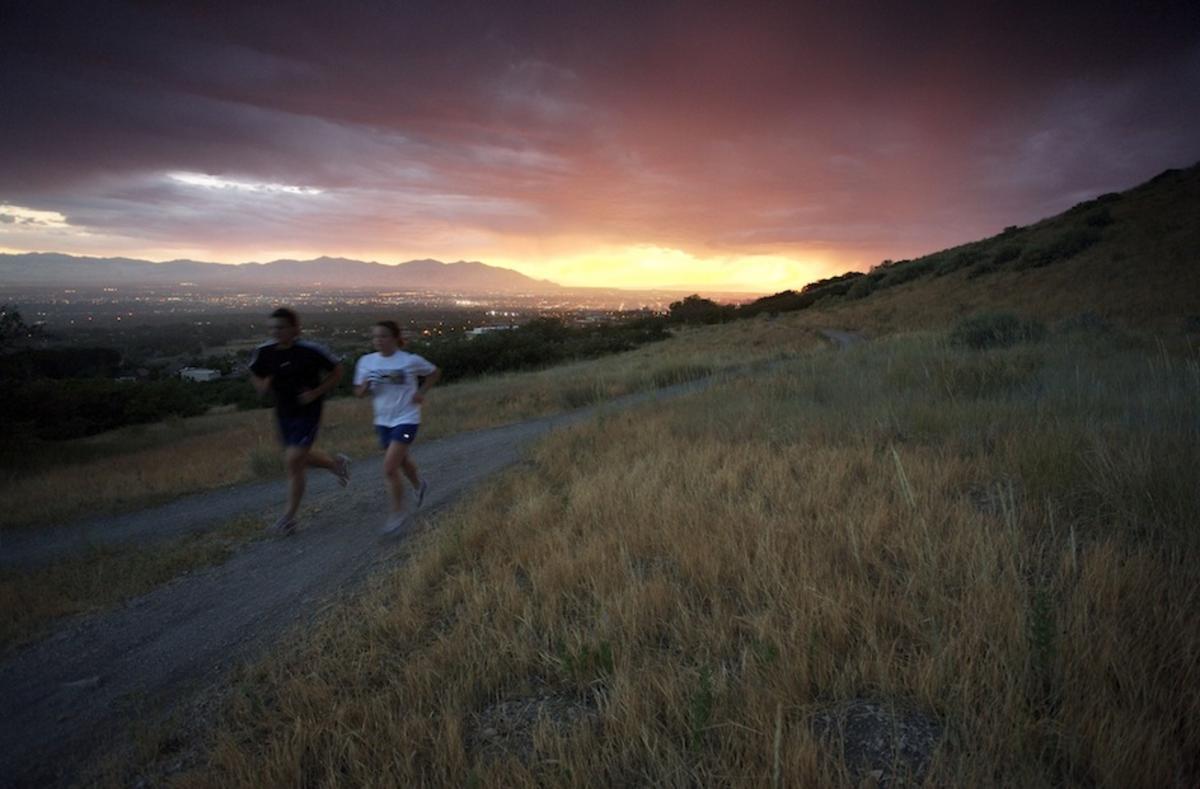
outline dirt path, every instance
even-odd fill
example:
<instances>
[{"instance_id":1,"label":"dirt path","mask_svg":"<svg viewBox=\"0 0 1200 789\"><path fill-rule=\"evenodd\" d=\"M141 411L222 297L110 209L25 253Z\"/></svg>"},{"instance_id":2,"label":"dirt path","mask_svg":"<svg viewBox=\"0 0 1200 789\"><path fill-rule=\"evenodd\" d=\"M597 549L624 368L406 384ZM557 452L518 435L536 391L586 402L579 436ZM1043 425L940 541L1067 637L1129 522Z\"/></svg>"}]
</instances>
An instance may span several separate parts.
<instances>
[{"instance_id":1,"label":"dirt path","mask_svg":"<svg viewBox=\"0 0 1200 789\"><path fill-rule=\"evenodd\" d=\"M106 748L106 735L118 738L128 730L128 721L161 719L180 702L213 685L232 664L258 654L288 627L309 616L326 601L396 555L405 535L383 538L378 532L386 514L385 493L377 458L358 462L351 488L344 490L326 481L314 485L306 502L301 529L293 537L252 542L224 564L185 576L112 611L67 622L46 639L20 650L0 664L0 785L23 786L70 780L72 767ZM591 418L601 412L695 391L708 385L712 379L623 397L601 406L414 445L414 457L432 484L421 519L451 503L482 479L517 461L533 442L555 428ZM284 496L279 483L249 485L190 497L167 506L113 520L108 540L119 542L185 533L241 513L276 509ZM101 536L93 522L73 536L65 530L50 536L40 549L30 542L23 556L43 558L72 551Z\"/></svg>"},{"instance_id":2,"label":"dirt path","mask_svg":"<svg viewBox=\"0 0 1200 789\"><path fill-rule=\"evenodd\" d=\"M93 548L111 548L129 544L140 545L214 528L240 515L274 512L286 497L286 479L275 480L231 486L181 497L167 504L133 512L95 518L86 521L44 528L9 529L0 534L0 569L29 567L83 554ZM621 408L656 397L671 396L703 384L696 382L674 387L624 396L602 406L593 406L566 413L448 437L416 445L415 454L426 463L440 463L448 457L456 462L491 452L493 447L529 440L556 426L591 417L600 408ZM331 475L317 471L309 474L306 502L310 504L338 500L341 490ZM378 457L359 460L352 464L352 478L378 476Z\"/></svg>"}]
</instances>

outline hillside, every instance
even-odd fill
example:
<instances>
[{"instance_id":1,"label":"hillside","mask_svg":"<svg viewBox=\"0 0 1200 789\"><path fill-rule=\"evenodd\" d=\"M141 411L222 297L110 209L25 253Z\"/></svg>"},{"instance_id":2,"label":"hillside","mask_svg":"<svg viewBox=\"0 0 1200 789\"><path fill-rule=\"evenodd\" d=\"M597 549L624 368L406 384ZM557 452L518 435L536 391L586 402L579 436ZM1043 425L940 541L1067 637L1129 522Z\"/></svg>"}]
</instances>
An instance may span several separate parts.
<instances>
[{"instance_id":1,"label":"hillside","mask_svg":"<svg viewBox=\"0 0 1200 789\"><path fill-rule=\"evenodd\" d=\"M883 263L866 273L854 272L809 285L803 291L779 293L746 306L748 312L805 310L814 325L844 325L879 331L944 326L963 316L988 310L1009 310L1050 322L1089 313L1126 325L1175 333L1200 318L1200 170L1199 164L1183 170L1168 170L1134 189L1097 196L1058 215L1024 227L1011 227L994 236L910 260Z\"/></svg>"},{"instance_id":2,"label":"hillside","mask_svg":"<svg viewBox=\"0 0 1200 789\"><path fill-rule=\"evenodd\" d=\"M601 417L548 436L522 463L448 509L425 516L402 565L382 571L235 678L222 710L204 721L202 741L177 785L618 786L1195 786L1200 773L1196 686L1200 688L1200 632L1189 612L1198 580L1195 362L1145 364L1154 346L1117 330L1118 342L1080 332L1054 333L1043 341L981 351L957 347L938 332L903 333L837 352L804 352L753 375L733 375L692 396ZM295 552L320 553L319 539L350 540L355 526L347 516L337 524L298 535ZM747 336L794 323L790 317L727 324ZM122 784L155 770L134 756Z\"/></svg>"}]
</instances>

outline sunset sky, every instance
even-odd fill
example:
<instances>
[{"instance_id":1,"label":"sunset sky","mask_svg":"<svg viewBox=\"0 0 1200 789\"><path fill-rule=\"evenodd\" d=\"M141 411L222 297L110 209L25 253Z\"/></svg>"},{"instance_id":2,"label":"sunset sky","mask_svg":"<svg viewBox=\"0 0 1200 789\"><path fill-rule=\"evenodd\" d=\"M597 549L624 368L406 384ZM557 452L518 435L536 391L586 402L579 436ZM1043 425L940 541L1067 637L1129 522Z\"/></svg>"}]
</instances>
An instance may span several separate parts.
<instances>
[{"instance_id":1,"label":"sunset sky","mask_svg":"<svg viewBox=\"0 0 1200 789\"><path fill-rule=\"evenodd\" d=\"M390 262L419 258L478 260L567 284L772 292L843 271L928 252L1040 218L1103 192L1125 189L1163 170L1200 161L1200 3L709 3L695 2L569 3L342 2L331 3L181 3L7 3L0 12L0 250L236 261L335 255Z\"/></svg>"}]
</instances>

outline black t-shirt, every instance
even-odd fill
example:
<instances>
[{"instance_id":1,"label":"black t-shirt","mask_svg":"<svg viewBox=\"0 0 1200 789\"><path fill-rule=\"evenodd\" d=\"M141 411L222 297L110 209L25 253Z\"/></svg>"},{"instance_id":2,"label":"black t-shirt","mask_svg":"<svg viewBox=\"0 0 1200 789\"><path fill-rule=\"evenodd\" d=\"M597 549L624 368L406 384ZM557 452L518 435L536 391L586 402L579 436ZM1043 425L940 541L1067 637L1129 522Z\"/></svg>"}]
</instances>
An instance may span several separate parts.
<instances>
[{"instance_id":1,"label":"black t-shirt","mask_svg":"<svg viewBox=\"0 0 1200 789\"><path fill-rule=\"evenodd\" d=\"M332 370L340 363L340 359L321 345L297 339L290 348L280 348L278 343L271 342L258 347L251 360L249 368L258 377L272 377L271 389L275 396L277 412L282 417L320 417L323 397L306 405L299 403L298 398L301 392L316 388L327 373Z\"/></svg>"}]
</instances>

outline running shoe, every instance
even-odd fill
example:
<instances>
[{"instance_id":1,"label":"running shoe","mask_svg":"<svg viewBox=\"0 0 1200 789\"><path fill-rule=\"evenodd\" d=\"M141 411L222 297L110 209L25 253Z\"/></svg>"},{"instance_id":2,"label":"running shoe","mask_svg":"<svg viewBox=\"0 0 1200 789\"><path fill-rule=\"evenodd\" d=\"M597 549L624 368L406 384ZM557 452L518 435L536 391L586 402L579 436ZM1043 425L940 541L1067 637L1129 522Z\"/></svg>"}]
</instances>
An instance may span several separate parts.
<instances>
[{"instance_id":1,"label":"running shoe","mask_svg":"<svg viewBox=\"0 0 1200 789\"><path fill-rule=\"evenodd\" d=\"M268 533L286 536L291 535L297 527L298 523L296 518L290 518L286 516L281 516L276 522L266 528Z\"/></svg>"},{"instance_id":2,"label":"running shoe","mask_svg":"<svg viewBox=\"0 0 1200 789\"><path fill-rule=\"evenodd\" d=\"M422 504L429 486L426 480L422 478L418 487L415 492L416 498L416 508L421 508Z\"/></svg>"},{"instance_id":3,"label":"running shoe","mask_svg":"<svg viewBox=\"0 0 1200 789\"><path fill-rule=\"evenodd\" d=\"M387 535L392 534L400 530L407 523L410 514L406 512L393 512L388 517L383 528L381 530L381 534Z\"/></svg>"},{"instance_id":4,"label":"running shoe","mask_svg":"<svg viewBox=\"0 0 1200 789\"><path fill-rule=\"evenodd\" d=\"M345 487L349 484L350 478L350 458L344 454L338 454L335 458L335 465L334 472L340 486Z\"/></svg>"}]
</instances>

